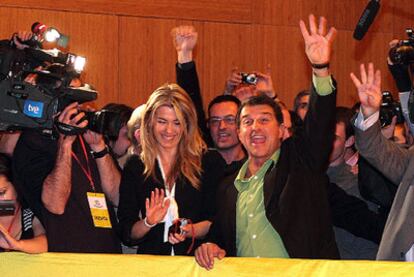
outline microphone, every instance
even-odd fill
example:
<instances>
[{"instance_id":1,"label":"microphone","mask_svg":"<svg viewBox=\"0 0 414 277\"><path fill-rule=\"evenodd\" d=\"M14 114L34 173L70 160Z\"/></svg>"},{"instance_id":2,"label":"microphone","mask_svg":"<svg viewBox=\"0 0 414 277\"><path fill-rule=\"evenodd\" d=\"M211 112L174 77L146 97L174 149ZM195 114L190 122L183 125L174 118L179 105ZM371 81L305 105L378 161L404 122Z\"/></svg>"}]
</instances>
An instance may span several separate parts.
<instances>
[{"instance_id":1,"label":"microphone","mask_svg":"<svg viewBox=\"0 0 414 277\"><path fill-rule=\"evenodd\" d=\"M380 7L380 0L370 0L370 1L366 7L359 20L354 31L353 36L356 40L362 40L362 39L369 28L373 22L374 19L377 14Z\"/></svg>"}]
</instances>

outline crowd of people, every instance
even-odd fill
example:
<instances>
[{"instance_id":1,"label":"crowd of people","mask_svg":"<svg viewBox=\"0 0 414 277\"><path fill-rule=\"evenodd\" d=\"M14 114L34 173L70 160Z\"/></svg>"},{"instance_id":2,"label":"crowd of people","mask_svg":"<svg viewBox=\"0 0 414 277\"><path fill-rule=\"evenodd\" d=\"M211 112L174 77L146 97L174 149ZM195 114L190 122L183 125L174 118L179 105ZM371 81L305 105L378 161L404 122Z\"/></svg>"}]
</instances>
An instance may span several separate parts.
<instances>
[{"instance_id":1,"label":"crowd of people","mask_svg":"<svg viewBox=\"0 0 414 277\"><path fill-rule=\"evenodd\" d=\"M310 15L308 24L300 22L306 56L312 69L310 89L297 93L292 112L274 90L270 73L254 72L255 80L250 82L236 68L232 69L224 88L209 104L205 113L193 52L197 42L197 33L193 26L177 26L171 32L177 55L176 84L164 84L151 93L146 103L140 103L136 109L120 104L112 103L103 107L119 114L115 135L109 136L88 130L81 134L60 133L57 138L42 135L33 128L2 136L0 142L0 200L12 200L15 207L14 215L0 216L0 250L14 250L27 252L130 253L164 255L193 255L199 265L209 270L213 268L215 260L227 256L325 259L414 260L414 236L411 231L414 209L414 192L409 188L414 179L410 169L414 164L414 156L410 152L414 127L409 118L408 100L412 89L408 66L388 64L398 86L405 123L397 124L395 117L387 127L380 124L381 93L381 73L371 64L360 66L360 76L350 73L361 103L355 107L336 107L337 84L329 67L337 29L328 26L325 18ZM56 122L81 129L87 126L83 110L77 102L68 105L56 115ZM30 35L22 35L16 46L23 45Z\"/></svg>"}]
</instances>

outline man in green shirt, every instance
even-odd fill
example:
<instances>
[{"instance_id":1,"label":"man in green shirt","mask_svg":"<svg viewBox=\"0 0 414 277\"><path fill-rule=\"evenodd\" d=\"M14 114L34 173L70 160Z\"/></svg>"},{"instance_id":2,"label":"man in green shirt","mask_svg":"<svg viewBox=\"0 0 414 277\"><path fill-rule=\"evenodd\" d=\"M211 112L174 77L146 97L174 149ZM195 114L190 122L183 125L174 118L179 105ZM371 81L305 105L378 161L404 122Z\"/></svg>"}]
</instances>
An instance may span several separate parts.
<instances>
[{"instance_id":1,"label":"man in green shirt","mask_svg":"<svg viewBox=\"0 0 414 277\"><path fill-rule=\"evenodd\" d=\"M319 27L314 16L309 15L309 32L304 22L300 22L301 31L305 41L305 50L313 69L312 89L310 107L302 130L282 143L282 138L284 127L281 109L272 99L266 96L254 97L243 103L237 114L238 135L248 154L248 159L236 176L231 176L222 183L217 193L217 214L208 237L209 242L202 245L195 252L196 260L200 266L209 269L213 268L214 258L222 258L226 256L263 257L326 258L337 258L338 254L333 234L326 192L327 179L325 174L333 135L335 106L336 102L335 83L330 75L329 64L332 44L337 31L332 27L327 33L326 18L320 17Z\"/></svg>"}]
</instances>

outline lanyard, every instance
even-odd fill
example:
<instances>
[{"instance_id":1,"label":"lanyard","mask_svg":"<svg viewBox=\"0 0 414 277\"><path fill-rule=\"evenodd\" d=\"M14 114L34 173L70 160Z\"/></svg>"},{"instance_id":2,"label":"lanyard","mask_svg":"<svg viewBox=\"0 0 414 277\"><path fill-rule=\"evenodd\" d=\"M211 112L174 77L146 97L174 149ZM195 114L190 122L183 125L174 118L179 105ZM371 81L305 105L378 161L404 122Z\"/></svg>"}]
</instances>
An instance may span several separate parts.
<instances>
[{"instance_id":1,"label":"lanyard","mask_svg":"<svg viewBox=\"0 0 414 277\"><path fill-rule=\"evenodd\" d=\"M89 161L89 160L84 142L82 136L78 136L79 139L82 147L83 152L86 162L86 168L83 166L79 159L73 151L71 153L72 157L76 160L83 172L87 178L88 179L93 191L95 191L95 187L91 172Z\"/></svg>"}]
</instances>

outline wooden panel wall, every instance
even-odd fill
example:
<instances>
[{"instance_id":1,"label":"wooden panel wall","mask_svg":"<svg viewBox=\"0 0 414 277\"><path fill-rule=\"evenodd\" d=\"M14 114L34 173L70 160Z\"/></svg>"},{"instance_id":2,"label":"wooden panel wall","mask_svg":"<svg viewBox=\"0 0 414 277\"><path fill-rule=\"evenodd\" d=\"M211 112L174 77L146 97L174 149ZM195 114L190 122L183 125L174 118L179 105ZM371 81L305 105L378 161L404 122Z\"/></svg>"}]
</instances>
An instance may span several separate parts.
<instances>
[{"instance_id":1,"label":"wooden panel wall","mask_svg":"<svg viewBox=\"0 0 414 277\"><path fill-rule=\"evenodd\" d=\"M362 42L355 41L352 37L353 29L367 2L363 0L250 0L79 0L65 1L43 0L36 1L22 0L2 0L0 4L0 15L2 19L0 26L0 36L7 39L15 30L28 30L34 21L40 21L50 26L54 26L71 36L69 51L88 57L85 79L100 91L97 107L109 102L125 103L134 107L144 102L150 93L161 84L174 81L175 52L171 42L170 29L180 24L193 24L200 35L195 57L202 87L205 104L223 90L224 82L232 67L237 66L243 71L264 70L270 63L275 87L282 100L290 107L296 92L309 86L310 69L304 53L302 39L298 26L299 20L312 12L317 15L326 15L329 22L339 30L332 62L332 71L338 81L338 105L352 105L356 99L355 90L349 78L349 72L358 70L359 63L372 61L382 70L384 78L383 89L395 91L395 87L387 71L385 59L388 51L388 42L394 37L405 38L405 27L414 27L414 0L392 0L384 1L375 22Z\"/></svg>"}]
</instances>

